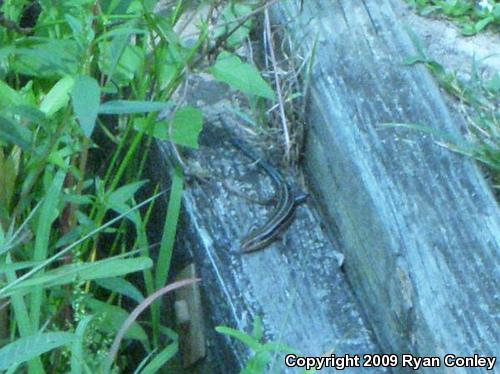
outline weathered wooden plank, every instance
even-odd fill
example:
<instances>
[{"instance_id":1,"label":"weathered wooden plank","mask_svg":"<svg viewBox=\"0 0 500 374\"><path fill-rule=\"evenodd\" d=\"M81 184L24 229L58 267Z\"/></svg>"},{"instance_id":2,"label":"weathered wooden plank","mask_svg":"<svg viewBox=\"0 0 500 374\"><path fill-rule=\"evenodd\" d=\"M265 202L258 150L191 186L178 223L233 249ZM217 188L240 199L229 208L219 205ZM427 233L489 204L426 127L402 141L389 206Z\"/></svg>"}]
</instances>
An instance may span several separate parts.
<instances>
[{"instance_id":1,"label":"weathered wooden plank","mask_svg":"<svg viewBox=\"0 0 500 374\"><path fill-rule=\"evenodd\" d=\"M305 169L311 188L320 203L326 222L335 222L335 234L346 257L345 267L347 275L370 321L385 352L441 356L445 354L494 356L500 345L499 321L500 303L499 279L500 217L498 206L474 163L439 146L426 134L399 129L382 129L379 124L389 122L422 123L457 137L462 124L452 121L436 84L423 67L407 67L402 64L403 58L415 54L412 43L393 10L400 1L374 0L332 1L311 0L304 3L303 12L299 10L299 1L280 2L273 15L292 36L296 49L305 55L311 49L316 37L318 44L311 80L311 99Z\"/></svg>"},{"instance_id":2,"label":"weathered wooden plank","mask_svg":"<svg viewBox=\"0 0 500 374\"><path fill-rule=\"evenodd\" d=\"M361 313L339 266L339 255L326 236L315 213L315 207L311 201L298 208L296 218L287 232L285 242L276 242L266 249L247 255L235 253L233 249L239 238L246 234L252 223L263 223L271 208L252 203L228 191L226 184L254 197L264 198L272 195L273 190L267 177L260 173L245 156L228 144L226 131L219 126L213 116L207 114L200 149L187 155L187 159L205 169L213 180L208 183L191 183L183 195L183 223L178 234L174 259L180 262L195 261L201 281L209 344L209 362L199 372L237 372L248 359L250 352L240 343L213 332L214 326L225 325L250 332L253 319L257 316L262 318L266 340L280 342L309 355L338 354L361 354L378 352L372 336L364 324ZM205 87L218 86L212 82L206 82L200 86L194 83L193 92L188 95L192 104L220 95ZM159 144L159 160L153 161L155 171L161 178L167 174L161 166L163 144ZM284 352L276 355L276 367L283 367ZM211 109L216 112L225 111L210 101ZM376 368L375 372L385 372Z\"/></svg>"}]
</instances>

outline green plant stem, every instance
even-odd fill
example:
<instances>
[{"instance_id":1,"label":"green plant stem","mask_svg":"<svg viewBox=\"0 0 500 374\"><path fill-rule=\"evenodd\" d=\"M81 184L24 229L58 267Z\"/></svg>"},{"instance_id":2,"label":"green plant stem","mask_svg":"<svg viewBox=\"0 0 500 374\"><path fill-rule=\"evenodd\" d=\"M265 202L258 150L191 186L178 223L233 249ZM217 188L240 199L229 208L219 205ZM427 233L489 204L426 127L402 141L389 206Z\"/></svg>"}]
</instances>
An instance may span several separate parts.
<instances>
[{"instance_id":1,"label":"green plant stem","mask_svg":"<svg viewBox=\"0 0 500 374\"><path fill-rule=\"evenodd\" d=\"M33 331L27 308L22 295L12 295L11 300L20 335L22 337L26 337L32 335ZM41 374L45 373L42 363L40 358L36 358L28 362L28 372L31 374ZM8 270L6 274L9 285L17 281L16 273L12 270ZM6 257L6 263L12 263L10 256L10 253Z\"/></svg>"},{"instance_id":2,"label":"green plant stem","mask_svg":"<svg viewBox=\"0 0 500 374\"><path fill-rule=\"evenodd\" d=\"M20 197L12 216L14 222L20 213L21 214L28 205L32 198L31 193L32 189L42 172L44 171L47 164L47 160L58 142L62 132L69 120L70 110L68 107L54 134L53 134L45 151L35 165L35 169L32 174L27 176L27 182L23 185Z\"/></svg>"}]
</instances>

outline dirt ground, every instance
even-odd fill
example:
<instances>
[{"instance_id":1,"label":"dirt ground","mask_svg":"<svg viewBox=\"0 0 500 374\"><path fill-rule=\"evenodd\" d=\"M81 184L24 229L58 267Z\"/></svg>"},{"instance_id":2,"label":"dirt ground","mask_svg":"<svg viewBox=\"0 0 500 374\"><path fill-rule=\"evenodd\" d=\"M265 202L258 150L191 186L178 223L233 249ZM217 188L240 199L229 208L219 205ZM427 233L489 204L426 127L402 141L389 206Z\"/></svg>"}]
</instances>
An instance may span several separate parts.
<instances>
[{"instance_id":1,"label":"dirt ground","mask_svg":"<svg viewBox=\"0 0 500 374\"><path fill-rule=\"evenodd\" d=\"M397 1L396 10L401 17L400 19L403 24L407 24L418 36L428 55L446 68L459 72L461 76L468 77L474 58L478 63L487 78L500 71L500 35L494 33L490 31L482 32L474 36L463 36L460 32L459 26L442 17L436 18L420 16L412 9L402 1Z\"/></svg>"}]
</instances>

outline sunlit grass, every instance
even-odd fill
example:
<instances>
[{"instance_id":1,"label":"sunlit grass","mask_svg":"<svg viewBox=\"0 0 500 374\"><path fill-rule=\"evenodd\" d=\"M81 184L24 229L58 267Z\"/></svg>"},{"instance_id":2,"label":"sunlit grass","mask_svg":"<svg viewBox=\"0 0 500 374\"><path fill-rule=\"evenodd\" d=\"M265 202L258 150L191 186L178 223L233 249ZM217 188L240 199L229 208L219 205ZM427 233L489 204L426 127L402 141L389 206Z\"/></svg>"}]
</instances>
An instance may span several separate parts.
<instances>
[{"instance_id":1,"label":"sunlit grass","mask_svg":"<svg viewBox=\"0 0 500 374\"><path fill-rule=\"evenodd\" d=\"M171 99L192 70L206 68L207 55L218 56L228 45L231 51L247 38L254 15L265 8L264 2L252 1L234 7L220 2L210 2L208 12L199 12L185 1L179 0L161 16L154 12L155 2L141 0L90 2L39 2L40 8L30 7L31 26L21 25L25 2L3 2L1 6L0 33L0 318L7 321L7 329L0 337L0 371L37 373L79 373L117 371L152 373L161 369L178 352L177 337L161 320L160 296L173 288L167 284L181 204L183 185L182 170L172 171L164 226L157 255L158 260L153 264L148 228L159 198L167 194L144 177L150 146L156 139L172 141L176 146L196 148L203 121L201 110ZM273 93L258 71L228 51L212 65L214 75L239 90L243 81L259 82L244 93L258 97L269 97ZM188 44L175 30L176 25L187 12L198 28ZM135 341L144 350L142 363L130 361L126 347ZM139 286L126 277L133 273L141 274L144 284ZM151 313L129 314L131 302L142 313L152 304ZM157 120L160 111L172 113L165 120ZM235 70L243 71L238 77L227 73ZM108 359L112 340L112 361Z\"/></svg>"}]
</instances>

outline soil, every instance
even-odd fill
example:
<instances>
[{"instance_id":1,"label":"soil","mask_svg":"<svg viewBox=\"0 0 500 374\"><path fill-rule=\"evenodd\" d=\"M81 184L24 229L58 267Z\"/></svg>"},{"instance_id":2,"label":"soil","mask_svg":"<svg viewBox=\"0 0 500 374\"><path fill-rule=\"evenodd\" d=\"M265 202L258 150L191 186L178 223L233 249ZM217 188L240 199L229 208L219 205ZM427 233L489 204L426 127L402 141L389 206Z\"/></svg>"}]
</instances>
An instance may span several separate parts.
<instances>
[{"instance_id":1,"label":"soil","mask_svg":"<svg viewBox=\"0 0 500 374\"><path fill-rule=\"evenodd\" d=\"M428 56L434 59L448 69L456 71L462 76L468 77L474 60L477 62L485 74L485 77L490 77L494 74L500 72L500 53L498 53L498 46L500 46L500 35L487 30L473 36L465 36L461 34L459 26L449 20L442 17L420 16L409 6L400 1L393 2L398 3L395 7L403 24L407 24L418 36Z\"/></svg>"}]
</instances>

